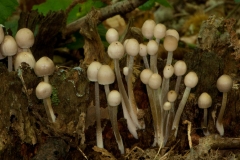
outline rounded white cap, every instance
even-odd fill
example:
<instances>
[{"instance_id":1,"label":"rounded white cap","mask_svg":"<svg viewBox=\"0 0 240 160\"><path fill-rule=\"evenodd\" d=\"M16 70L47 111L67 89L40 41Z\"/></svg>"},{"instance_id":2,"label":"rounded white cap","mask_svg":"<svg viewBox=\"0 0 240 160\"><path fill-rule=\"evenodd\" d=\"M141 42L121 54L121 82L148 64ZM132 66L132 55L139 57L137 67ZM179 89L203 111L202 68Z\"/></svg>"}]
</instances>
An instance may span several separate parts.
<instances>
[{"instance_id":1,"label":"rounded white cap","mask_svg":"<svg viewBox=\"0 0 240 160\"><path fill-rule=\"evenodd\" d=\"M110 67L109 65L103 65L99 68L97 76L98 82L99 84L103 85L107 85L112 84L115 80L115 75L113 71Z\"/></svg>"},{"instance_id":2,"label":"rounded white cap","mask_svg":"<svg viewBox=\"0 0 240 160\"><path fill-rule=\"evenodd\" d=\"M138 41L135 39L128 39L127 43L126 41L125 49L127 54L131 56L136 56L139 52L140 49Z\"/></svg>"},{"instance_id":3,"label":"rounded white cap","mask_svg":"<svg viewBox=\"0 0 240 160\"><path fill-rule=\"evenodd\" d=\"M122 97L120 93L116 90L112 90L108 95L107 98L108 104L111 106L117 106L121 103Z\"/></svg>"},{"instance_id":4,"label":"rounded white cap","mask_svg":"<svg viewBox=\"0 0 240 160\"><path fill-rule=\"evenodd\" d=\"M120 42L116 41L112 42L108 47L108 51L107 52L110 58L115 59L121 59L123 57L124 53L124 47Z\"/></svg>"},{"instance_id":5,"label":"rounded white cap","mask_svg":"<svg viewBox=\"0 0 240 160\"><path fill-rule=\"evenodd\" d=\"M168 79L173 75L174 71L174 67L171 65L167 65L164 67L163 74L164 78Z\"/></svg>"},{"instance_id":6,"label":"rounded white cap","mask_svg":"<svg viewBox=\"0 0 240 160\"><path fill-rule=\"evenodd\" d=\"M4 32L2 26L0 24L0 44L1 44L4 38Z\"/></svg>"},{"instance_id":7,"label":"rounded white cap","mask_svg":"<svg viewBox=\"0 0 240 160\"><path fill-rule=\"evenodd\" d=\"M52 75L55 69L55 66L52 60L49 58L45 56L44 56L40 58L36 63L34 67L35 74L39 77L48 76L48 75Z\"/></svg>"},{"instance_id":8,"label":"rounded white cap","mask_svg":"<svg viewBox=\"0 0 240 160\"><path fill-rule=\"evenodd\" d=\"M161 39L165 36L166 32L166 26L164 24L158 23L154 28L154 37L157 39Z\"/></svg>"},{"instance_id":9,"label":"rounded white cap","mask_svg":"<svg viewBox=\"0 0 240 160\"><path fill-rule=\"evenodd\" d=\"M147 53L150 55L155 55L157 52L159 47L158 43L154 40L150 40L147 45Z\"/></svg>"},{"instance_id":10,"label":"rounded white cap","mask_svg":"<svg viewBox=\"0 0 240 160\"><path fill-rule=\"evenodd\" d=\"M168 102L168 101L164 103L163 108L166 112L167 111L170 110L172 106L170 102Z\"/></svg>"},{"instance_id":11,"label":"rounded white cap","mask_svg":"<svg viewBox=\"0 0 240 160\"><path fill-rule=\"evenodd\" d=\"M150 19L148 20L146 20L143 24L141 29L142 31L143 36L148 39L152 39L154 34L154 28L156 25L155 21Z\"/></svg>"},{"instance_id":12,"label":"rounded white cap","mask_svg":"<svg viewBox=\"0 0 240 160\"><path fill-rule=\"evenodd\" d=\"M225 93L229 91L229 89L230 91L233 85L233 81L232 79L229 75L223 74L225 75L220 76L217 81L217 87L220 92L224 92Z\"/></svg>"},{"instance_id":13,"label":"rounded white cap","mask_svg":"<svg viewBox=\"0 0 240 160\"><path fill-rule=\"evenodd\" d=\"M197 85L198 81L198 77L196 73L194 72L190 72L185 76L184 81L185 86L192 88L193 88Z\"/></svg>"},{"instance_id":14,"label":"rounded white cap","mask_svg":"<svg viewBox=\"0 0 240 160\"><path fill-rule=\"evenodd\" d=\"M171 52L176 50L178 46L178 41L175 37L170 35L166 35L164 39L163 45L165 49L166 50Z\"/></svg>"},{"instance_id":15,"label":"rounded white cap","mask_svg":"<svg viewBox=\"0 0 240 160\"><path fill-rule=\"evenodd\" d=\"M169 29L166 31L166 35L164 36L166 36L170 35L175 37L177 40L178 42L179 40L179 33L174 29Z\"/></svg>"},{"instance_id":16,"label":"rounded white cap","mask_svg":"<svg viewBox=\"0 0 240 160\"><path fill-rule=\"evenodd\" d=\"M212 103L212 99L210 95L208 93L204 92L199 96L198 100L198 104L199 108L202 108L203 109L211 107Z\"/></svg>"},{"instance_id":17,"label":"rounded white cap","mask_svg":"<svg viewBox=\"0 0 240 160\"><path fill-rule=\"evenodd\" d=\"M177 94L174 90L170 90L167 95L167 98L169 102L174 102L177 98Z\"/></svg>"},{"instance_id":18,"label":"rounded white cap","mask_svg":"<svg viewBox=\"0 0 240 160\"><path fill-rule=\"evenodd\" d=\"M36 95L38 99L45 99L51 96L52 92L52 87L49 83L43 82L41 82L37 85L36 90Z\"/></svg>"},{"instance_id":19,"label":"rounded white cap","mask_svg":"<svg viewBox=\"0 0 240 160\"><path fill-rule=\"evenodd\" d=\"M109 44L110 44L115 41L118 41L119 37L119 34L117 30L113 28L112 28L108 29L108 31L106 33L106 39Z\"/></svg>"},{"instance_id":20,"label":"rounded white cap","mask_svg":"<svg viewBox=\"0 0 240 160\"><path fill-rule=\"evenodd\" d=\"M124 67L123 69L123 73L126 77L128 75L129 69L128 67Z\"/></svg>"},{"instance_id":21,"label":"rounded white cap","mask_svg":"<svg viewBox=\"0 0 240 160\"><path fill-rule=\"evenodd\" d=\"M149 80L149 79L153 73L150 69L144 69L140 74L140 78L142 82L142 83L147 84L148 84Z\"/></svg>"},{"instance_id":22,"label":"rounded white cap","mask_svg":"<svg viewBox=\"0 0 240 160\"><path fill-rule=\"evenodd\" d=\"M102 64L100 62L94 61L88 66L87 72L87 76L89 80L89 81L96 82L97 82L98 79L97 78L98 71Z\"/></svg>"},{"instance_id":23,"label":"rounded white cap","mask_svg":"<svg viewBox=\"0 0 240 160\"><path fill-rule=\"evenodd\" d=\"M181 76L185 74L187 70L187 66L185 62L181 60L177 61L174 65L174 72L176 76Z\"/></svg>"},{"instance_id":24,"label":"rounded white cap","mask_svg":"<svg viewBox=\"0 0 240 160\"><path fill-rule=\"evenodd\" d=\"M19 47L22 48L29 48L33 46L34 42L34 35L32 31L30 29L26 28L22 28L18 30L15 36L16 41Z\"/></svg>"},{"instance_id":25,"label":"rounded white cap","mask_svg":"<svg viewBox=\"0 0 240 160\"><path fill-rule=\"evenodd\" d=\"M143 57L143 56L147 56L147 46L146 45L141 43L139 46L140 47L139 54L139 55Z\"/></svg>"},{"instance_id":26,"label":"rounded white cap","mask_svg":"<svg viewBox=\"0 0 240 160\"><path fill-rule=\"evenodd\" d=\"M152 89L157 89L161 86L162 80L161 76L157 73L153 73L150 77L148 83L149 87Z\"/></svg>"},{"instance_id":27,"label":"rounded white cap","mask_svg":"<svg viewBox=\"0 0 240 160\"><path fill-rule=\"evenodd\" d=\"M14 63L14 68L16 72L17 70L21 64L23 62L27 63L31 68L35 68L34 67L36 63L35 58L33 56L30 52L23 52L19 53L16 55Z\"/></svg>"},{"instance_id":28,"label":"rounded white cap","mask_svg":"<svg viewBox=\"0 0 240 160\"><path fill-rule=\"evenodd\" d=\"M12 56L16 54L17 52L18 47L16 42L14 38L12 36L8 35L6 35L3 40L1 44L1 52L3 56Z\"/></svg>"}]
</instances>

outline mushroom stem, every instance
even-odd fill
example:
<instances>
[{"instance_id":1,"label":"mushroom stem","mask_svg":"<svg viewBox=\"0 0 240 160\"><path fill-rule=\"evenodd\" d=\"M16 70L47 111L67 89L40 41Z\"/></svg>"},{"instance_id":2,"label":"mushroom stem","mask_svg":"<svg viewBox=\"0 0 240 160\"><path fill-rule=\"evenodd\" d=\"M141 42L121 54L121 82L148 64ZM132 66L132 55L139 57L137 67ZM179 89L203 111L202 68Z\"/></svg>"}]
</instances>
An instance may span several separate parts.
<instances>
[{"instance_id":1,"label":"mushroom stem","mask_svg":"<svg viewBox=\"0 0 240 160\"><path fill-rule=\"evenodd\" d=\"M49 83L49 76L44 76L44 82Z\"/></svg>"},{"instance_id":2,"label":"mushroom stem","mask_svg":"<svg viewBox=\"0 0 240 160\"><path fill-rule=\"evenodd\" d=\"M176 137L177 135L178 129L180 118L186 103L190 93L191 89L190 87L186 87L185 91L184 92L183 96L181 100L178 108L173 122L172 129L172 130L176 129L175 130L174 136Z\"/></svg>"},{"instance_id":3,"label":"mushroom stem","mask_svg":"<svg viewBox=\"0 0 240 160\"><path fill-rule=\"evenodd\" d=\"M207 108L204 108L204 120L203 124L204 128L208 129L207 128L207 112L208 114Z\"/></svg>"},{"instance_id":4,"label":"mushroom stem","mask_svg":"<svg viewBox=\"0 0 240 160\"><path fill-rule=\"evenodd\" d=\"M157 53L154 55L150 55L150 68L153 72L154 73L158 73L157 64Z\"/></svg>"},{"instance_id":5,"label":"mushroom stem","mask_svg":"<svg viewBox=\"0 0 240 160\"><path fill-rule=\"evenodd\" d=\"M49 122L54 123L56 119L56 115L55 117L51 103L51 100L49 96L48 98L44 99L43 100L44 105L48 118Z\"/></svg>"},{"instance_id":6,"label":"mushroom stem","mask_svg":"<svg viewBox=\"0 0 240 160\"><path fill-rule=\"evenodd\" d=\"M178 96L180 84L182 79L182 76L177 76L176 84L175 87L175 91Z\"/></svg>"},{"instance_id":7,"label":"mushroom stem","mask_svg":"<svg viewBox=\"0 0 240 160\"><path fill-rule=\"evenodd\" d=\"M226 107L227 99L227 92L223 92L222 106L221 107L218 117L216 124L216 127L221 136L224 135L224 129L222 121L224 113Z\"/></svg>"},{"instance_id":8,"label":"mushroom stem","mask_svg":"<svg viewBox=\"0 0 240 160\"><path fill-rule=\"evenodd\" d=\"M104 148L103 142L102 131L101 125L100 110L99 92L99 86L98 82L95 82L95 103L96 119L96 134L97 146L100 148Z\"/></svg>"},{"instance_id":9,"label":"mushroom stem","mask_svg":"<svg viewBox=\"0 0 240 160\"><path fill-rule=\"evenodd\" d=\"M13 69L12 64L12 56L8 56L8 71L10 72L13 70L12 67Z\"/></svg>"},{"instance_id":10,"label":"mushroom stem","mask_svg":"<svg viewBox=\"0 0 240 160\"><path fill-rule=\"evenodd\" d=\"M171 65L172 61L173 53L172 51L168 51L168 53L166 65Z\"/></svg>"},{"instance_id":11,"label":"mushroom stem","mask_svg":"<svg viewBox=\"0 0 240 160\"><path fill-rule=\"evenodd\" d=\"M143 56L143 60L145 68L148 69L149 69L149 65L148 61L147 56Z\"/></svg>"},{"instance_id":12,"label":"mushroom stem","mask_svg":"<svg viewBox=\"0 0 240 160\"><path fill-rule=\"evenodd\" d=\"M109 106L110 118L112 126L116 140L118 144L118 147L122 155L123 153L124 155L124 147L121 136L119 132L117 118L117 110L118 106Z\"/></svg>"}]
</instances>

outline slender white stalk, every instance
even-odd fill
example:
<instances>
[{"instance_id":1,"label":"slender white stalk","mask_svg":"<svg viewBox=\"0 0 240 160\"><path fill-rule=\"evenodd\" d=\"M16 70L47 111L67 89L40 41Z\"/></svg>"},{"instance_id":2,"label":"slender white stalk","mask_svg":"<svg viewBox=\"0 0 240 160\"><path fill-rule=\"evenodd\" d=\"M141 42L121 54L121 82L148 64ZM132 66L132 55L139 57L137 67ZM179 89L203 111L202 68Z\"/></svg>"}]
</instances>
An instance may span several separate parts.
<instances>
[{"instance_id":1,"label":"slender white stalk","mask_svg":"<svg viewBox=\"0 0 240 160\"><path fill-rule=\"evenodd\" d=\"M223 94L222 105L219 113L218 118L216 122L216 127L220 135L223 136L224 134L224 129L222 121L224 113L226 107L227 99L227 92L223 92Z\"/></svg>"},{"instance_id":2,"label":"slender white stalk","mask_svg":"<svg viewBox=\"0 0 240 160\"><path fill-rule=\"evenodd\" d=\"M148 69L150 68L149 65L148 61L147 56L143 56L143 60L145 68Z\"/></svg>"},{"instance_id":3,"label":"slender white stalk","mask_svg":"<svg viewBox=\"0 0 240 160\"><path fill-rule=\"evenodd\" d=\"M173 131L175 128L175 132L174 135L176 138L178 130L178 129L180 118L186 103L190 93L191 89L190 87L186 87L185 91L184 92L183 96L179 104L175 117L173 122L172 129Z\"/></svg>"},{"instance_id":4,"label":"slender white stalk","mask_svg":"<svg viewBox=\"0 0 240 160\"><path fill-rule=\"evenodd\" d=\"M49 76L44 76L44 82L49 83Z\"/></svg>"},{"instance_id":5,"label":"slender white stalk","mask_svg":"<svg viewBox=\"0 0 240 160\"><path fill-rule=\"evenodd\" d=\"M54 123L56 119L56 115L55 117L51 103L51 100L49 96L48 98L44 99L43 100L44 105L47 115L49 122Z\"/></svg>"},{"instance_id":6,"label":"slender white stalk","mask_svg":"<svg viewBox=\"0 0 240 160\"><path fill-rule=\"evenodd\" d=\"M173 52L168 51L168 55L166 65L171 65L172 62Z\"/></svg>"},{"instance_id":7,"label":"slender white stalk","mask_svg":"<svg viewBox=\"0 0 240 160\"><path fill-rule=\"evenodd\" d=\"M13 66L12 60L12 56L8 56L8 70L10 73L13 69L12 64Z\"/></svg>"},{"instance_id":8,"label":"slender white stalk","mask_svg":"<svg viewBox=\"0 0 240 160\"><path fill-rule=\"evenodd\" d=\"M182 80L182 76L177 76L177 78L175 86L175 91L178 96L181 80Z\"/></svg>"},{"instance_id":9,"label":"slender white stalk","mask_svg":"<svg viewBox=\"0 0 240 160\"><path fill-rule=\"evenodd\" d=\"M101 123L100 112L100 108L99 93L99 86L98 82L95 82L95 104L96 120L96 134L97 146L100 148L104 148L103 142L102 131Z\"/></svg>"}]
</instances>

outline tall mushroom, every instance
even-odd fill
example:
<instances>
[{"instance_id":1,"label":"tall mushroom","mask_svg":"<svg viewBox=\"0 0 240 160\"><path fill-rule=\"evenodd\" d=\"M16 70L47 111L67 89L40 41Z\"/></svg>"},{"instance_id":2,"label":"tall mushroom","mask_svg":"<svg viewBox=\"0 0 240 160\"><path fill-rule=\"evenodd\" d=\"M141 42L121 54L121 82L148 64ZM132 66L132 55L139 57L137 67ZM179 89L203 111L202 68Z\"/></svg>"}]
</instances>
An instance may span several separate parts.
<instances>
[{"instance_id":1,"label":"tall mushroom","mask_svg":"<svg viewBox=\"0 0 240 160\"><path fill-rule=\"evenodd\" d=\"M190 93L191 89L192 88L193 88L197 85L198 81L198 77L196 73L194 72L190 72L185 76L184 81L184 83L186 87L182 98L179 104L175 117L173 122L172 129L173 131L175 128L175 138L177 135L178 129L180 118L186 103Z\"/></svg>"},{"instance_id":2,"label":"tall mushroom","mask_svg":"<svg viewBox=\"0 0 240 160\"><path fill-rule=\"evenodd\" d=\"M109 106L109 110L111 123L113 128L113 130L116 140L118 144L118 147L122 155L123 153L124 155L124 147L123 142L121 136L119 132L117 120L117 111L118 106L121 102L122 98L120 93L116 90L113 90L108 94L107 99Z\"/></svg>"},{"instance_id":3,"label":"tall mushroom","mask_svg":"<svg viewBox=\"0 0 240 160\"><path fill-rule=\"evenodd\" d=\"M87 72L87 76L89 80L90 81L95 83L95 105L96 121L96 136L97 146L100 148L104 148L102 134L101 120L100 115L100 109L99 92L99 85L97 80L97 76L99 68L103 65L99 62L95 61L88 66Z\"/></svg>"},{"instance_id":4,"label":"tall mushroom","mask_svg":"<svg viewBox=\"0 0 240 160\"><path fill-rule=\"evenodd\" d=\"M224 134L224 129L222 121L224 113L226 107L227 99L227 91L228 93L231 89L233 85L233 81L231 77L229 75L223 74L225 75L220 76L217 81L217 87L220 92L224 92L223 93L222 105L219 113L218 118L216 122L216 127L221 136L225 135Z\"/></svg>"}]
</instances>

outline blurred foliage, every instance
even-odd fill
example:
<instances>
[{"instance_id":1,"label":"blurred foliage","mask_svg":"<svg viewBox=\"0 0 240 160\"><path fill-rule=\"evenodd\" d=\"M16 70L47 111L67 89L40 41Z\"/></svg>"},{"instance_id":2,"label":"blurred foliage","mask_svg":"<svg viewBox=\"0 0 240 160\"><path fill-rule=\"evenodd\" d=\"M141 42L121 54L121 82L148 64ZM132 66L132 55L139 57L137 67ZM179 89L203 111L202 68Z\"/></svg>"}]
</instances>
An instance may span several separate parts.
<instances>
[{"instance_id":1,"label":"blurred foliage","mask_svg":"<svg viewBox=\"0 0 240 160\"><path fill-rule=\"evenodd\" d=\"M16 11L17 6L18 8L18 4L17 0L1 0L0 5L1 16L0 17L0 24L4 24L5 22L8 18L9 17L11 16L14 11Z\"/></svg>"},{"instance_id":2,"label":"blurred foliage","mask_svg":"<svg viewBox=\"0 0 240 160\"><path fill-rule=\"evenodd\" d=\"M159 4L164 6L167 7L172 7L168 1L166 0L149 0L138 8L141 10L149 10L156 5L155 4L155 3L159 3Z\"/></svg>"},{"instance_id":3,"label":"blurred foliage","mask_svg":"<svg viewBox=\"0 0 240 160\"><path fill-rule=\"evenodd\" d=\"M240 0L233 0L237 3L240 3Z\"/></svg>"}]
</instances>

